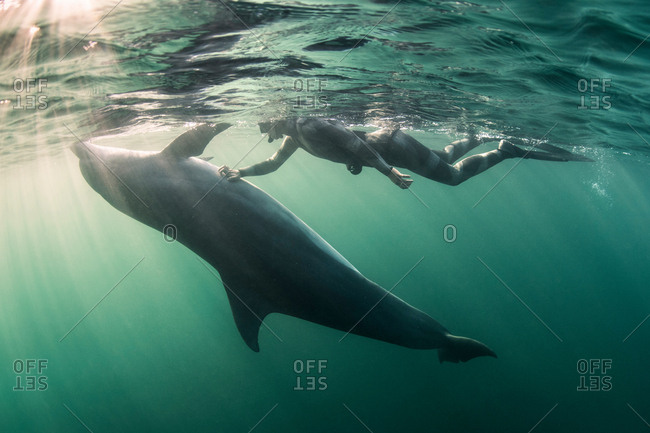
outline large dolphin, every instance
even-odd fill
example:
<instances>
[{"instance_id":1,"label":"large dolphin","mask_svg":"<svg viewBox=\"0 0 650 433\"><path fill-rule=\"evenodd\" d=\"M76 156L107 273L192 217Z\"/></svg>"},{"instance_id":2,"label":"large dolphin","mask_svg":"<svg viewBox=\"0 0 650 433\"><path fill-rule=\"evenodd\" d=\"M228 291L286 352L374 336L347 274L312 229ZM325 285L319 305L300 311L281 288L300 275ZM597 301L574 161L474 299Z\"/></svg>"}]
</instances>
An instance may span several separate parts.
<instances>
[{"instance_id":1,"label":"large dolphin","mask_svg":"<svg viewBox=\"0 0 650 433\"><path fill-rule=\"evenodd\" d=\"M261 190L245 180L229 182L220 174L218 167L198 158L212 138L231 125L222 123L215 125L201 125L181 135L160 152L126 150L76 142L71 148L79 158L81 171L88 184L118 210L159 231L171 224L176 227L178 240L206 261L219 272L225 287L236 324L242 337L252 350L259 351L258 332L263 319L270 313L281 313L347 332L415 349L438 349L440 361L463 362L479 356L497 356L487 346L475 340L453 335L433 318L408 304L365 277L321 237L284 206Z\"/></svg>"}]
</instances>

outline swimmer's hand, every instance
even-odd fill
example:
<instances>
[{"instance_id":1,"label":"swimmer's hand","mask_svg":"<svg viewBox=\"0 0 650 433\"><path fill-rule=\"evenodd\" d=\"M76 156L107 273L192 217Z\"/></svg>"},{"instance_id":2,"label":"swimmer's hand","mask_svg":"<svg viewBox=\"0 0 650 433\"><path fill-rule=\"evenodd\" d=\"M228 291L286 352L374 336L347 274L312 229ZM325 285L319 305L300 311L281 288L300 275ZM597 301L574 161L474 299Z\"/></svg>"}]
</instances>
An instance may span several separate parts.
<instances>
[{"instance_id":1,"label":"swimmer's hand","mask_svg":"<svg viewBox=\"0 0 650 433\"><path fill-rule=\"evenodd\" d=\"M219 169L219 173L223 176L229 181L234 181L239 179L242 177L240 171L235 169L231 169L226 166L224 166Z\"/></svg>"},{"instance_id":2,"label":"swimmer's hand","mask_svg":"<svg viewBox=\"0 0 650 433\"><path fill-rule=\"evenodd\" d=\"M398 186L403 189L407 189L411 185L413 181L409 175L400 173L396 168L392 168L388 176L391 181Z\"/></svg>"}]
</instances>

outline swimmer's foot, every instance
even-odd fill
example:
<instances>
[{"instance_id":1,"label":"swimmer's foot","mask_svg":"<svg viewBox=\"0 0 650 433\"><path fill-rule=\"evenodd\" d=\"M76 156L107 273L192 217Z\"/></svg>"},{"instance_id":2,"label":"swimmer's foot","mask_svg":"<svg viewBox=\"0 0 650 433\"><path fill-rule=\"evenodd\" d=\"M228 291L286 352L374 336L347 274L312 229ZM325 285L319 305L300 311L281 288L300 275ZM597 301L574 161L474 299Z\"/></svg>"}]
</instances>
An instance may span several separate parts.
<instances>
[{"instance_id":1,"label":"swimmer's foot","mask_svg":"<svg viewBox=\"0 0 650 433\"><path fill-rule=\"evenodd\" d=\"M502 152L505 158L520 158L525 157L526 153L523 149L517 147L513 144L505 140L501 140L498 146L498 150Z\"/></svg>"}]
</instances>

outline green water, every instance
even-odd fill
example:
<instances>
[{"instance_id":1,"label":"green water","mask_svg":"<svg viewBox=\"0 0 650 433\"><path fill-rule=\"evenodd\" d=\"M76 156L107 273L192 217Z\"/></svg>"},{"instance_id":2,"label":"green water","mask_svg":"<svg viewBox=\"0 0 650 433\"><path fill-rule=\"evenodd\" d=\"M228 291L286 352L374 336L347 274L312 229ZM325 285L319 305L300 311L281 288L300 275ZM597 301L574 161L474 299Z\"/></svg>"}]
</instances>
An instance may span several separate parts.
<instances>
[{"instance_id":1,"label":"green water","mask_svg":"<svg viewBox=\"0 0 650 433\"><path fill-rule=\"evenodd\" d=\"M373 431L393 431L407 427L414 431L527 431L555 406L535 431L639 431L643 426L627 404L642 412L647 406L645 366L649 328L644 325L623 341L649 312L647 232L642 229L649 211L643 173L648 166L612 156L593 164L508 161L457 189L417 180L412 190L429 208L408 192L393 187L377 172L354 177L329 169L328 164L299 153L281 172L253 180L314 228L368 277L390 289L422 256L425 260L394 289L394 293L436 318L457 334L472 336L489 344L500 358L480 358L463 365L438 364L435 352L410 350L351 335L339 342L342 333L286 316L270 315L265 321L281 340L262 327L259 354L249 350L236 331L222 285L184 246L166 242L162 235L117 212L84 183L71 153L15 166L2 174L2 239L2 292L3 379L4 431L84 431L67 406L93 431L248 431L273 407L255 431L361 431L365 429L346 406ZM258 132L244 129L223 132L205 153L232 165L249 149ZM612 359L611 391L580 392L579 359ZM11 363L26 359L47 359L47 390L16 392L16 376ZM296 374L295 361L326 360L322 372ZM326 390L297 390L308 376L325 377ZM143 261L70 333L66 334L142 257ZM136 137L106 139L102 144L138 145ZM248 156L252 162L270 151L273 145L264 143ZM483 260L541 320L537 319L479 260ZM151 142L169 142L177 131L151 136ZM474 204L512 167L511 172L474 208ZM447 138L417 133L420 139L444 143ZM447 224L455 225L455 242L443 231Z\"/></svg>"}]
</instances>

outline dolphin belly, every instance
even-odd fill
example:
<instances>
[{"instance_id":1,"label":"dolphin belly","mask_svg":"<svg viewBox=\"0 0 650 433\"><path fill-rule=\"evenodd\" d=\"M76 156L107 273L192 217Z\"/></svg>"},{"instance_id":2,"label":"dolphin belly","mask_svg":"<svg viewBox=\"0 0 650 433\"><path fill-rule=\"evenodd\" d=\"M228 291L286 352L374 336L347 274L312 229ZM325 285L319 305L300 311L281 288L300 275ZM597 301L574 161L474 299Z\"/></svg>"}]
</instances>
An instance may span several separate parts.
<instances>
[{"instance_id":1,"label":"dolphin belly","mask_svg":"<svg viewBox=\"0 0 650 433\"><path fill-rule=\"evenodd\" d=\"M264 192L246 181L240 181L224 184L222 189L207 197L200 205L203 215L212 215L214 230L190 232L190 237L178 239L209 262L222 276L242 336L254 350L258 350L257 331L264 317L274 312L292 316L343 331L412 348L431 349L442 347L448 331L432 318L393 295L365 277L328 243L288 209Z\"/></svg>"}]
</instances>

